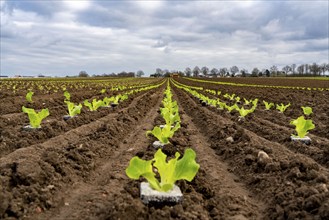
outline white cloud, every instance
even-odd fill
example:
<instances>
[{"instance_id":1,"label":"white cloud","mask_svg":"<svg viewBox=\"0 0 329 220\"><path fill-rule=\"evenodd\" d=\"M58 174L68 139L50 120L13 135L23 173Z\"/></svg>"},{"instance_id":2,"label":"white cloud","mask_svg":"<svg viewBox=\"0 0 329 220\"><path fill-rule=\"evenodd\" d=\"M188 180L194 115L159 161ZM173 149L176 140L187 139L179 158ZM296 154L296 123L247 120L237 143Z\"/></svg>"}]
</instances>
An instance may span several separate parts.
<instances>
[{"instance_id":1,"label":"white cloud","mask_svg":"<svg viewBox=\"0 0 329 220\"><path fill-rule=\"evenodd\" d=\"M280 66L295 63L327 62L328 56L328 11L324 10L329 3L317 2L295 4L278 1L249 1L245 2L203 1L98 1L57 1L52 3L51 7L38 1L13 3L1 1L1 74L14 74L20 73L37 74L75 75L81 70L98 74L142 69L147 74L153 73L156 68L183 70L187 67L204 66L220 68L236 65L240 68L268 68L274 64ZM307 6L312 3L312 7Z\"/></svg>"},{"instance_id":2,"label":"white cloud","mask_svg":"<svg viewBox=\"0 0 329 220\"><path fill-rule=\"evenodd\" d=\"M71 11L80 11L85 10L91 7L91 2L87 0L64 0L63 2L62 0L64 7L65 8Z\"/></svg>"},{"instance_id":3,"label":"white cloud","mask_svg":"<svg viewBox=\"0 0 329 220\"><path fill-rule=\"evenodd\" d=\"M140 0L136 1L132 1L133 5L134 4L144 12L151 13L153 13L159 10L163 7L165 2L163 1L157 0L159 1L149 1Z\"/></svg>"}]
</instances>

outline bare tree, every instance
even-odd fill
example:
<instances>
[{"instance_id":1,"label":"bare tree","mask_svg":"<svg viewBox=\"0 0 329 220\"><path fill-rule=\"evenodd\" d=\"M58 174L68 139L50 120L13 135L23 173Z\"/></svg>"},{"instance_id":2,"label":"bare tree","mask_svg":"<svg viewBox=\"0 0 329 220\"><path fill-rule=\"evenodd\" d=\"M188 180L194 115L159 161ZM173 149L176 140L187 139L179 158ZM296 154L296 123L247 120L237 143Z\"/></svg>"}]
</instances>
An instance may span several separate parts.
<instances>
[{"instance_id":1,"label":"bare tree","mask_svg":"<svg viewBox=\"0 0 329 220\"><path fill-rule=\"evenodd\" d=\"M201 72L205 77L208 76L209 70L209 68L205 66L201 68Z\"/></svg>"},{"instance_id":2,"label":"bare tree","mask_svg":"<svg viewBox=\"0 0 329 220\"><path fill-rule=\"evenodd\" d=\"M200 69L197 65L193 70L193 75L194 77L198 77L200 72Z\"/></svg>"},{"instance_id":3,"label":"bare tree","mask_svg":"<svg viewBox=\"0 0 329 220\"><path fill-rule=\"evenodd\" d=\"M89 77L89 74L85 71L80 71L78 76L81 77Z\"/></svg>"},{"instance_id":4,"label":"bare tree","mask_svg":"<svg viewBox=\"0 0 329 220\"><path fill-rule=\"evenodd\" d=\"M228 69L224 67L225 68L220 68L219 72L221 77L224 77L225 75L228 71Z\"/></svg>"},{"instance_id":5,"label":"bare tree","mask_svg":"<svg viewBox=\"0 0 329 220\"><path fill-rule=\"evenodd\" d=\"M297 70L298 74L302 75L304 72L304 64L303 64L299 66L298 65Z\"/></svg>"},{"instance_id":6,"label":"bare tree","mask_svg":"<svg viewBox=\"0 0 329 220\"><path fill-rule=\"evenodd\" d=\"M144 74L145 73L141 70L138 70L136 74L136 77L142 77Z\"/></svg>"},{"instance_id":7,"label":"bare tree","mask_svg":"<svg viewBox=\"0 0 329 220\"><path fill-rule=\"evenodd\" d=\"M282 72L283 70L286 76L287 76L288 73L291 72L291 67L288 65L287 65L283 67L282 70Z\"/></svg>"},{"instance_id":8,"label":"bare tree","mask_svg":"<svg viewBox=\"0 0 329 220\"><path fill-rule=\"evenodd\" d=\"M305 74L308 74L309 72L309 64L305 64L304 67L305 65Z\"/></svg>"},{"instance_id":9,"label":"bare tree","mask_svg":"<svg viewBox=\"0 0 329 220\"><path fill-rule=\"evenodd\" d=\"M219 71L217 68L212 68L210 72L213 77L217 77L217 75Z\"/></svg>"},{"instance_id":10,"label":"bare tree","mask_svg":"<svg viewBox=\"0 0 329 220\"><path fill-rule=\"evenodd\" d=\"M159 68L157 68L156 71L155 76L157 77L161 77L163 75L163 71Z\"/></svg>"},{"instance_id":11,"label":"bare tree","mask_svg":"<svg viewBox=\"0 0 329 220\"><path fill-rule=\"evenodd\" d=\"M257 77L260 71L259 70L256 66L255 69L254 67L251 73L251 76L256 77Z\"/></svg>"},{"instance_id":12,"label":"bare tree","mask_svg":"<svg viewBox=\"0 0 329 220\"><path fill-rule=\"evenodd\" d=\"M236 73L240 72L239 71L239 68L236 66L232 66L230 69L230 71L232 75L232 77L234 77Z\"/></svg>"},{"instance_id":13,"label":"bare tree","mask_svg":"<svg viewBox=\"0 0 329 220\"><path fill-rule=\"evenodd\" d=\"M292 73L295 74L296 64L292 64L291 67Z\"/></svg>"},{"instance_id":14,"label":"bare tree","mask_svg":"<svg viewBox=\"0 0 329 220\"><path fill-rule=\"evenodd\" d=\"M328 64L324 63L321 65L320 64L320 69L322 73L323 77L324 76L326 71L327 71L327 64L329 66Z\"/></svg>"},{"instance_id":15,"label":"bare tree","mask_svg":"<svg viewBox=\"0 0 329 220\"><path fill-rule=\"evenodd\" d=\"M185 73L187 77L190 77L192 73L191 69L188 67L185 69Z\"/></svg>"},{"instance_id":16,"label":"bare tree","mask_svg":"<svg viewBox=\"0 0 329 220\"><path fill-rule=\"evenodd\" d=\"M309 66L310 72L314 74L312 75L318 75L319 74L320 75L321 70L319 65L315 63L313 63L313 64Z\"/></svg>"},{"instance_id":17,"label":"bare tree","mask_svg":"<svg viewBox=\"0 0 329 220\"><path fill-rule=\"evenodd\" d=\"M247 70L243 68L243 69L240 70L241 75L242 77L246 77L246 75L248 71Z\"/></svg>"},{"instance_id":18,"label":"bare tree","mask_svg":"<svg viewBox=\"0 0 329 220\"><path fill-rule=\"evenodd\" d=\"M272 76L277 76L278 70L277 66L276 65L272 65L274 66L270 67L270 72Z\"/></svg>"}]
</instances>

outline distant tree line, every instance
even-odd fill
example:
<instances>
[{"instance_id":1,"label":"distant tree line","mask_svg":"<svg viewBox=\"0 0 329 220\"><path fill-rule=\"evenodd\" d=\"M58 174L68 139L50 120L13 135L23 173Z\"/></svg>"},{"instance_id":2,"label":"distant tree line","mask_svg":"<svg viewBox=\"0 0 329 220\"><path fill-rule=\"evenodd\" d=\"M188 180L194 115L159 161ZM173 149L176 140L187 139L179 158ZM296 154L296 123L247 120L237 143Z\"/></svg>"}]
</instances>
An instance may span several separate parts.
<instances>
[{"instance_id":1,"label":"distant tree line","mask_svg":"<svg viewBox=\"0 0 329 220\"><path fill-rule=\"evenodd\" d=\"M261 70L256 67L249 72L248 70L243 68L239 69L236 65L229 68L224 67L220 68L214 68L210 69L205 66L200 69L197 65L192 70L189 66L184 71L180 71L174 70L170 71L166 69L163 70L159 68L157 68L154 74L151 74L151 77L168 77L173 73L189 77L237 77L235 76L244 77L271 77L294 76L325 76L325 72L329 72L329 63L324 63L320 65L316 63L311 64L302 64L298 66L295 64L285 66L280 70L275 64L268 69L263 69Z\"/></svg>"},{"instance_id":2,"label":"distant tree line","mask_svg":"<svg viewBox=\"0 0 329 220\"><path fill-rule=\"evenodd\" d=\"M107 73L101 74L93 74L92 77L140 77L144 75L144 72L142 70L138 70L137 73L133 72L128 72L124 71L117 73L105 74ZM89 77L89 74L85 71L80 71L78 75L78 77Z\"/></svg>"}]
</instances>

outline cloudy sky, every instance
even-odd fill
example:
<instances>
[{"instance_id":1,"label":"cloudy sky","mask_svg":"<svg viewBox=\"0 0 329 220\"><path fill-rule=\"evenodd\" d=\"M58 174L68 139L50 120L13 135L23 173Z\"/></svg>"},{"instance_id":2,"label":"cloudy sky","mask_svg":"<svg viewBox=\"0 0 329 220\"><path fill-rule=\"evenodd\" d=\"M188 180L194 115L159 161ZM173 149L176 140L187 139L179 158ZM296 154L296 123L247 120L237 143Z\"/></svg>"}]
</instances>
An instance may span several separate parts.
<instances>
[{"instance_id":1,"label":"cloudy sky","mask_svg":"<svg viewBox=\"0 0 329 220\"><path fill-rule=\"evenodd\" d=\"M255 66L261 69L277 65L280 69L285 65L311 63L315 62L320 64L329 62L329 35L328 31L329 13L329 0L267 1L132 1L78 0L74 1L48 0L1 0L1 75L16 75L14 74L33 75L41 74L57 76L76 75L82 70L87 71L90 75L126 71L142 70L148 75L154 73L156 68L184 71L186 67L194 68L195 66L213 68L230 67L234 65L251 71Z\"/></svg>"}]
</instances>

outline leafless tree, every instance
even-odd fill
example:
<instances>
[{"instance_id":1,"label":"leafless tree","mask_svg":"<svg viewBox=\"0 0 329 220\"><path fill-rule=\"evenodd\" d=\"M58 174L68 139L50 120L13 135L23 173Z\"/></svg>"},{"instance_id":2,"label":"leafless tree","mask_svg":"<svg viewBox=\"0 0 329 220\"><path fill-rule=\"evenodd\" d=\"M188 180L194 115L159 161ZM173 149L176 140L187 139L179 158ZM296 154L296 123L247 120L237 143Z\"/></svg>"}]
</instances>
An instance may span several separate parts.
<instances>
[{"instance_id":1,"label":"leafless tree","mask_svg":"<svg viewBox=\"0 0 329 220\"><path fill-rule=\"evenodd\" d=\"M298 65L297 70L298 74L301 75L304 73L304 64L303 64L299 66Z\"/></svg>"},{"instance_id":2,"label":"leafless tree","mask_svg":"<svg viewBox=\"0 0 329 220\"><path fill-rule=\"evenodd\" d=\"M144 74L145 73L141 70L138 70L136 74L137 77L142 77Z\"/></svg>"},{"instance_id":3,"label":"leafless tree","mask_svg":"<svg viewBox=\"0 0 329 220\"><path fill-rule=\"evenodd\" d=\"M203 74L206 78L207 74L208 76L209 68L204 66L204 67L201 68L202 75Z\"/></svg>"},{"instance_id":4,"label":"leafless tree","mask_svg":"<svg viewBox=\"0 0 329 220\"><path fill-rule=\"evenodd\" d=\"M188 67L185 69L185 75L188 77L190 77L192 73L191 69Z\"/></svg>"},{"instance_id":5,"label":"leafless tree","mask_svg":"<svg viewBox=\"0 0 329 220\"><path fill-rule=\"evenodd\" d=\"M219 72L221 77L224 77L228 71L228 69L224 67L225 68L220 68Z\"/></svg>"},{"instance_id":6,"label":"leafless tree","mask_svg":"<svg viewBox=\"0 0 329 220\"><path fill-rule=\"evenodd\" d=\"M219 71L217 68L212 68L210 72L213 77L217 77L217 75Z\"/></svg>"},{"instance_id":7,"label":"leafless tree","mask_svg":"<svg viewBox=\"0 0 329 220\"><path fill-rule=\"evenodd\" d=\"M257 77L260 71L259 70L256 66L255 69L254 67L251 73L251 76Z\"/></svg>"},{"instance_id":8,"label":"leafless tree","mask_svg":"<svg viewBox=\"0 0 329 220\"><path fill-rule=\"evenodd\" d=\"M193 75L194 77L198 77L198 76L200 72L200 69L197 65L193 70Z\"/></svg>"},{"instance_id":9,"label":"leafless tree","mask_svg":"<svg viewBox=\"0 0 329 220\"><path fill-rule=\"evenodd\" d=\"M230 69L230 71L232 75L232 77L234 77L236 73L240 72L239 71L239 68L236 66L232 66Z\"/></svg>"}]
</instances>

